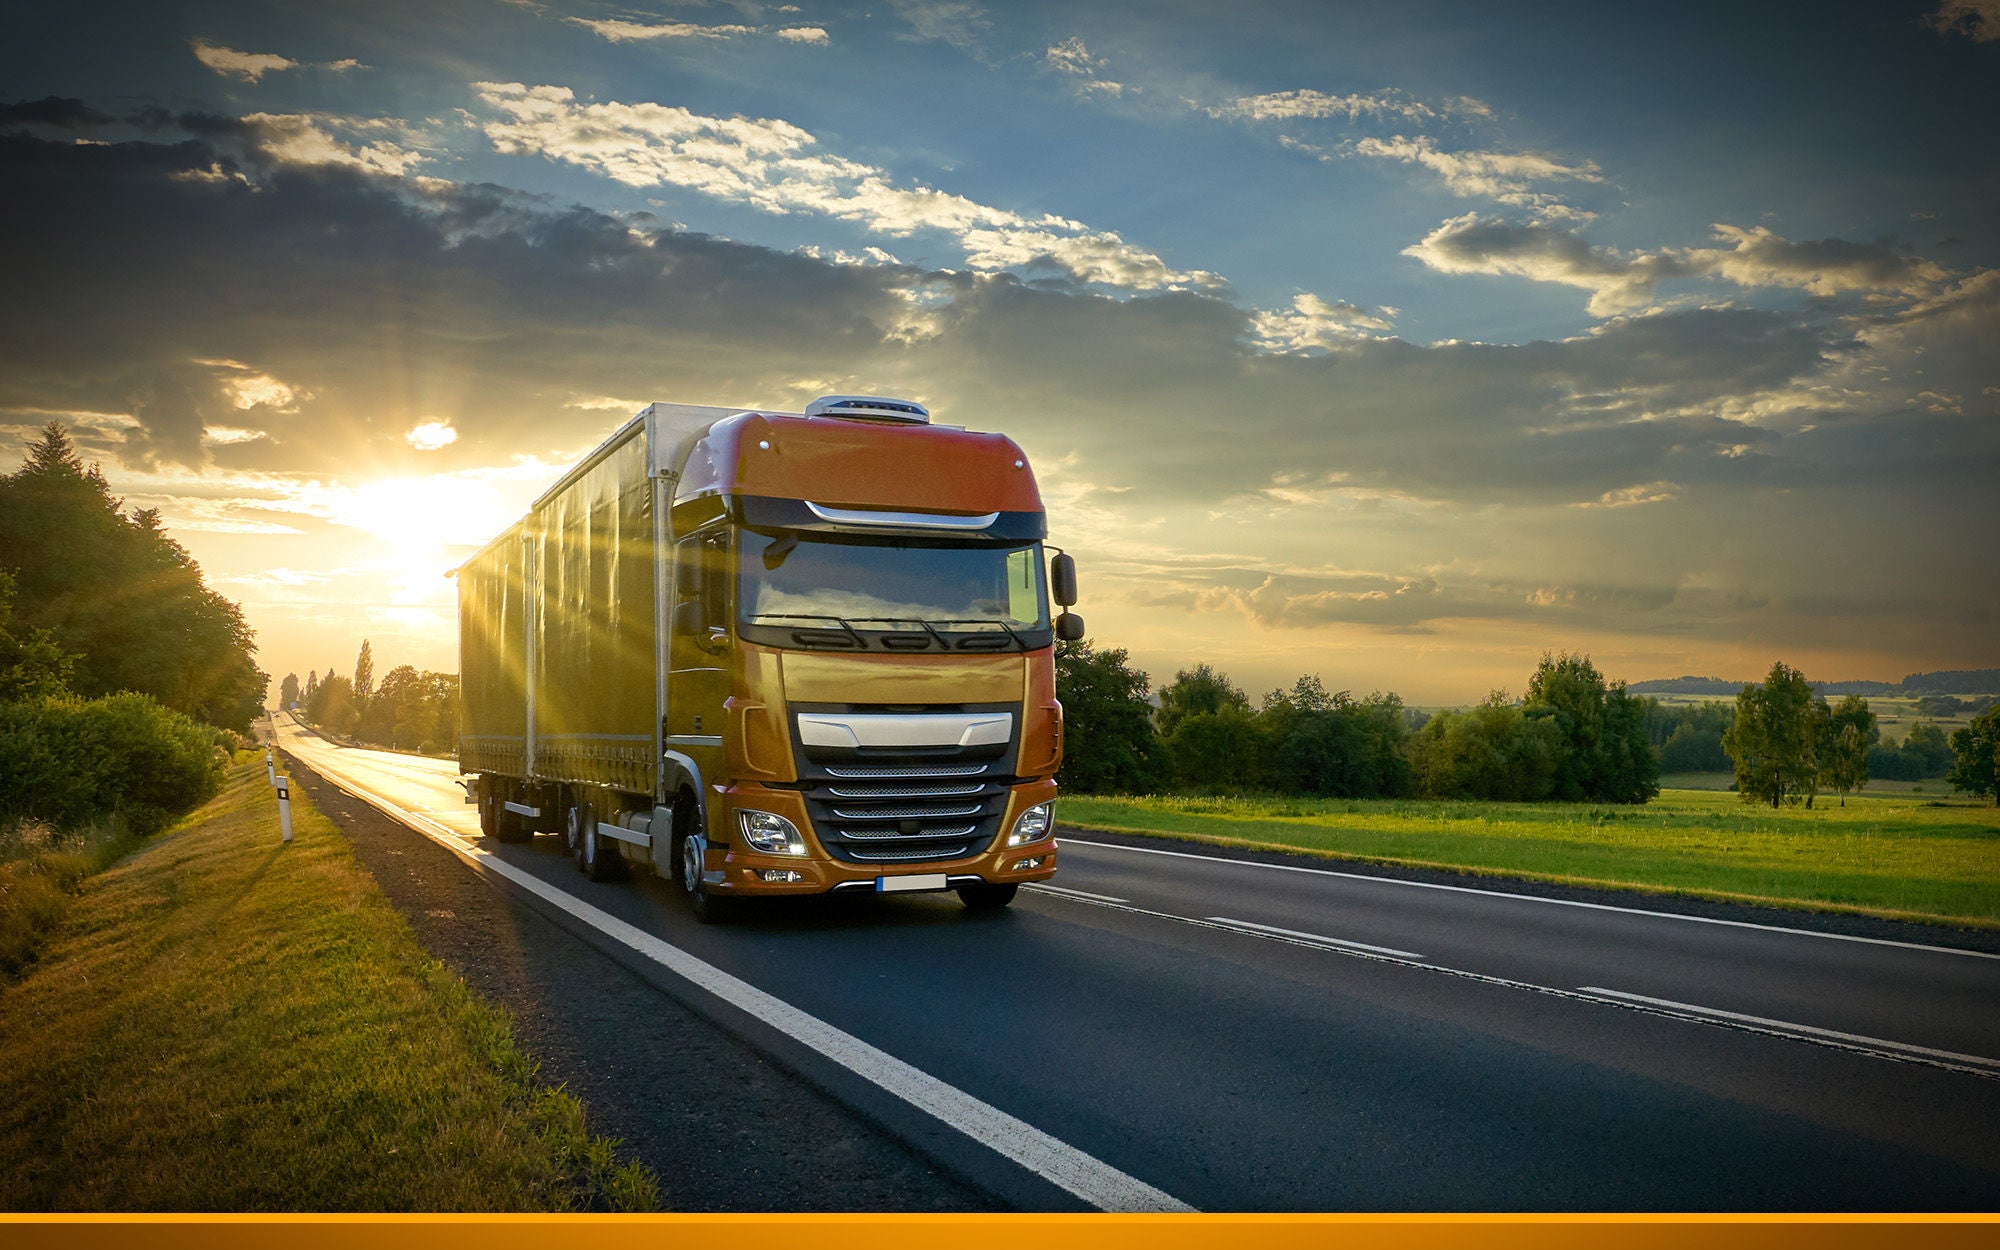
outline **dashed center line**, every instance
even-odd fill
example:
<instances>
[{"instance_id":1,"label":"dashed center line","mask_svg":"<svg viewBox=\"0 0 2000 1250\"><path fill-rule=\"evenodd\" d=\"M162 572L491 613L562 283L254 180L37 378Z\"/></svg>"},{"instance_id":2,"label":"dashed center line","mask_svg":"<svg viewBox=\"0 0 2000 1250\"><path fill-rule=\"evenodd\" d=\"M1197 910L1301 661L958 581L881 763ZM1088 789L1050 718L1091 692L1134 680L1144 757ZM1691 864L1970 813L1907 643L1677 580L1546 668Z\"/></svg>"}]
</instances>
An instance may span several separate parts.
<instances>
[{"instance_id":1,"label":"dashed center line","mask_svg":"<svg viewBox=\"0 0 2000 1250\"><path fill-rule=\"evenodd\" d=\"M1277 927L1224 917L1214 916L1205 918L1212 922L1228 926L1304 940L1317 944L1324 944L1413 960L1424 959L1421 954L1338 938Z\"/></svg>"}]
</instances>

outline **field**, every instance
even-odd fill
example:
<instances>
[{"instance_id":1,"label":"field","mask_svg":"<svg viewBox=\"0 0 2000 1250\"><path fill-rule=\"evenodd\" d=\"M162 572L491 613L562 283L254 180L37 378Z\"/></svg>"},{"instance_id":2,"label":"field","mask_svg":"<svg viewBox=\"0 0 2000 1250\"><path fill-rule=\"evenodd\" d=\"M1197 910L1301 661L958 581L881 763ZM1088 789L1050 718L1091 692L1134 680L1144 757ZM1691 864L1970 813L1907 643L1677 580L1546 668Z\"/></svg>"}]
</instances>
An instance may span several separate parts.
<instances>
[{"instance_id":1,"label":"field","mask_svg":"<svg viewBox=\"0 0 2000 1250\"><path fill-rule=\"evenodd\" d=\"M1445 868L1492 875L2000 929L2000 810L1988 803L1904 793L1849 796L1846 807L1824 794L1813 809L1755 807L1719 790L1676 788L1639 807L1427 801L1065 796L1060 803L1060 823L1077 828L1143 832L1228 846L1295 850L1336 859Z\"/></svg>"},{"instance_id":2,"label":"field","mask_svg":"<svg viewBox=\"0 0 2000 1250\"><path fill-rule=\"evenodd\" d=\"M249 1211L648 1209L657 1201L651 1175L616 1158L613 1143L587 1134L580 1103L539 1083L504 1021L422 949L335 828L294 792L295 844L283 848L261 758L244 755L219 798L101 874L67 883L62 911L41 918L47 941L19 980L0 977L0 1210Z\"/></svg>"}]
</instances>

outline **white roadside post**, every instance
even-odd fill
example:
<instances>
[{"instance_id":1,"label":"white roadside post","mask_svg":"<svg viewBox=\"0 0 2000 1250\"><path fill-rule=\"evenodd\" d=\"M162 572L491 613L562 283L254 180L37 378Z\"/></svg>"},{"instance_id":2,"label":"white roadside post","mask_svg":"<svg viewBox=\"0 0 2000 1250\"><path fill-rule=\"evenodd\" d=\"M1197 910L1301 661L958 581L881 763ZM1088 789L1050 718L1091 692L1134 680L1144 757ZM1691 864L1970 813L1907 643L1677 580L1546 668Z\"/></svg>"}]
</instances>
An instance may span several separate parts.
<instances>
[{"instance_id":1,"label":"white roadside post","mask_svg":"<svg viewBox=\"0 0 2000 1250\"><path fill-rule=\"evenodd\" d=\"M267 750L267 778L272 786L277 786L277 776L275 773L274 757L271 751Z\"/></svg>"},{"instance_id":2,"label":"white roadside post","mask_svg":"<svg viewBox=\"0 0 2000 1250\"><path fill-rule=\"evenodd\" d=\"M275 777L277 792L282 843L289 844L293 841L292 817L289 796L289 777Z\"/></svg>"}]
</instances>

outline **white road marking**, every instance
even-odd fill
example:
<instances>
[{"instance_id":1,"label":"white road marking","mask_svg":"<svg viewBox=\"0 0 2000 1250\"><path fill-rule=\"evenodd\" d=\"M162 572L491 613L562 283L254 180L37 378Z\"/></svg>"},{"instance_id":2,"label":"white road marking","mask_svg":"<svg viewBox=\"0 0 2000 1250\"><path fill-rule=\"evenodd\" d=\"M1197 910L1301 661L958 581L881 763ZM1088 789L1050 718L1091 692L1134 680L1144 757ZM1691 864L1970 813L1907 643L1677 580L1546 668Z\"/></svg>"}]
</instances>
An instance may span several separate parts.
<instances>
[{"instance_id":1,"label":"white road marking","mask_svg":"<svg viewBox=\"0 0 2000 1250\"><path fill-rule=\"evenodd\" d=\"M1884 1048L1959 1063L1980 1065L2000 1070L2000 1060L1849 1033L1702 1006L1661 999L1611 989L1580 986L1580 992L1614 998L1732 1021L1752 1024L1772 1029L1853 1043L1873 1048Z\"/></svg>"},{"instance_id":2,"label":"white road marking","mask_svg":"<svg viewBox=\"0 0 2000 1250\"><path fill-rule=\"evenodd\" d=\"M1616 1007L1647 1014L1838 1049L1885 1059L1915 1063L1972 1075L2000 1079L2000 1070L1980 1065L1993 1062L1974 1058L1969 1064L1945 1057L1953 1054L1901 1043L1887 1043L1823 1030L1791 1031L1795 1026L1780 1029L1753 1017L1738 1017L1605 991L1570 990L1426 962L1423 958L1384 953L1382 948L1358 949L1356 945L1331 945L1326 939L1292 936L1290 931L1259 927L1262 931L1245 929L1240 922L1196 918L1129 905L1077 898L1076 902L1173 922L1303 946L1341 956L1445 975L1502 988L1520 990L1573 1001Z\"/></svg>"},{"instance_id":3,"label":"white road marking","mask_svg":"<svg viewBox=\"0 0 2000 1250\"><path fill-rule=\"evenodd\" d=\"M430 817L404 809L350 777L315 762L329 777L378 810L440 843L476 869L498 876L546 901L961 1132L1098 1209L1119 1212L1193 1212L1195 1208L700 959L512 865Z\"/></svg>"},{"instance_id":4,"label":"white road marking","mask_svg":"<svg viewBox=\"0 0 2000 1250\"><path fill-rule=\"evenodd\" d=\"M1417 953L1398 950L1339 938L1293 930L1225 917L1211 916L1206 920L1227 926L1300 939L1319 944L1324 944L1413 960L1422 960L1423 956Z\"/></svg>"},{"instance_id":5,"label":"white road marking","mask_svg":"<svg viewBox=\"0 0 2000 1250\"><path fill-rule=\"evenodd\" d=\"M1124 903L1129 900L1043 883L1030 883L1025 888L1034 891L1102 902Z\"/></svg>"},{"instance_id":6,"label":"white road marking","mask_svg":"<svg viewBox=\"0 0 2000 1250\"><path fill-rule=\"evenodd\" d=\"M1084 846L1266 869L1327 876L1401 886L1471 894L1497 898L1755 930L1979 958L2000 959L2000 953L1996 953L1836 933L1821 932L1775 925L1692 915L1438 883L1405 880L1354 872L1243 860L1219 856L1097 842L1066 835L1061 838L1062 846Z\"/></svg>"}]
</instances>

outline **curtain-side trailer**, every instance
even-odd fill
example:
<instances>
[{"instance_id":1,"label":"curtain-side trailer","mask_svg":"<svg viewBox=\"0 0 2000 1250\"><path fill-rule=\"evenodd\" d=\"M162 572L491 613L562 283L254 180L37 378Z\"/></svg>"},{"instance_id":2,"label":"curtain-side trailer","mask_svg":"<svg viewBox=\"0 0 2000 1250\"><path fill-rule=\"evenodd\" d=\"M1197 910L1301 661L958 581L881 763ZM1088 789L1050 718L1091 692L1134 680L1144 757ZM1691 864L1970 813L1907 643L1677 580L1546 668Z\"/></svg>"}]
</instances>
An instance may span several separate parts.
<instances>
[{"instance_id":1,"label":"curtain-side trailer","mask_svg":"<svg viewBox=\"0 0 2000 1250\"><path fill-rule=\"evenodd\" d=\"M849 891L954 890L970 908L1005 906L1020 883L1047 879L1056 870L1053 813L1063 714L1054 692L1053 642L1082 636L1082 622L1065 610L1076 601L1070 558L1045 559L1046 518L1027 458L1009 438L934 424L919 404L871 397L825 397L798 414L666 404L648 406L541 496L527 515L458 569L463 704L458 757L485 833L503 842L561 833L579 868L598 880L638 863L676 880L699 918L713 921L737 898Z\"/></svg>"}]
</instances>

